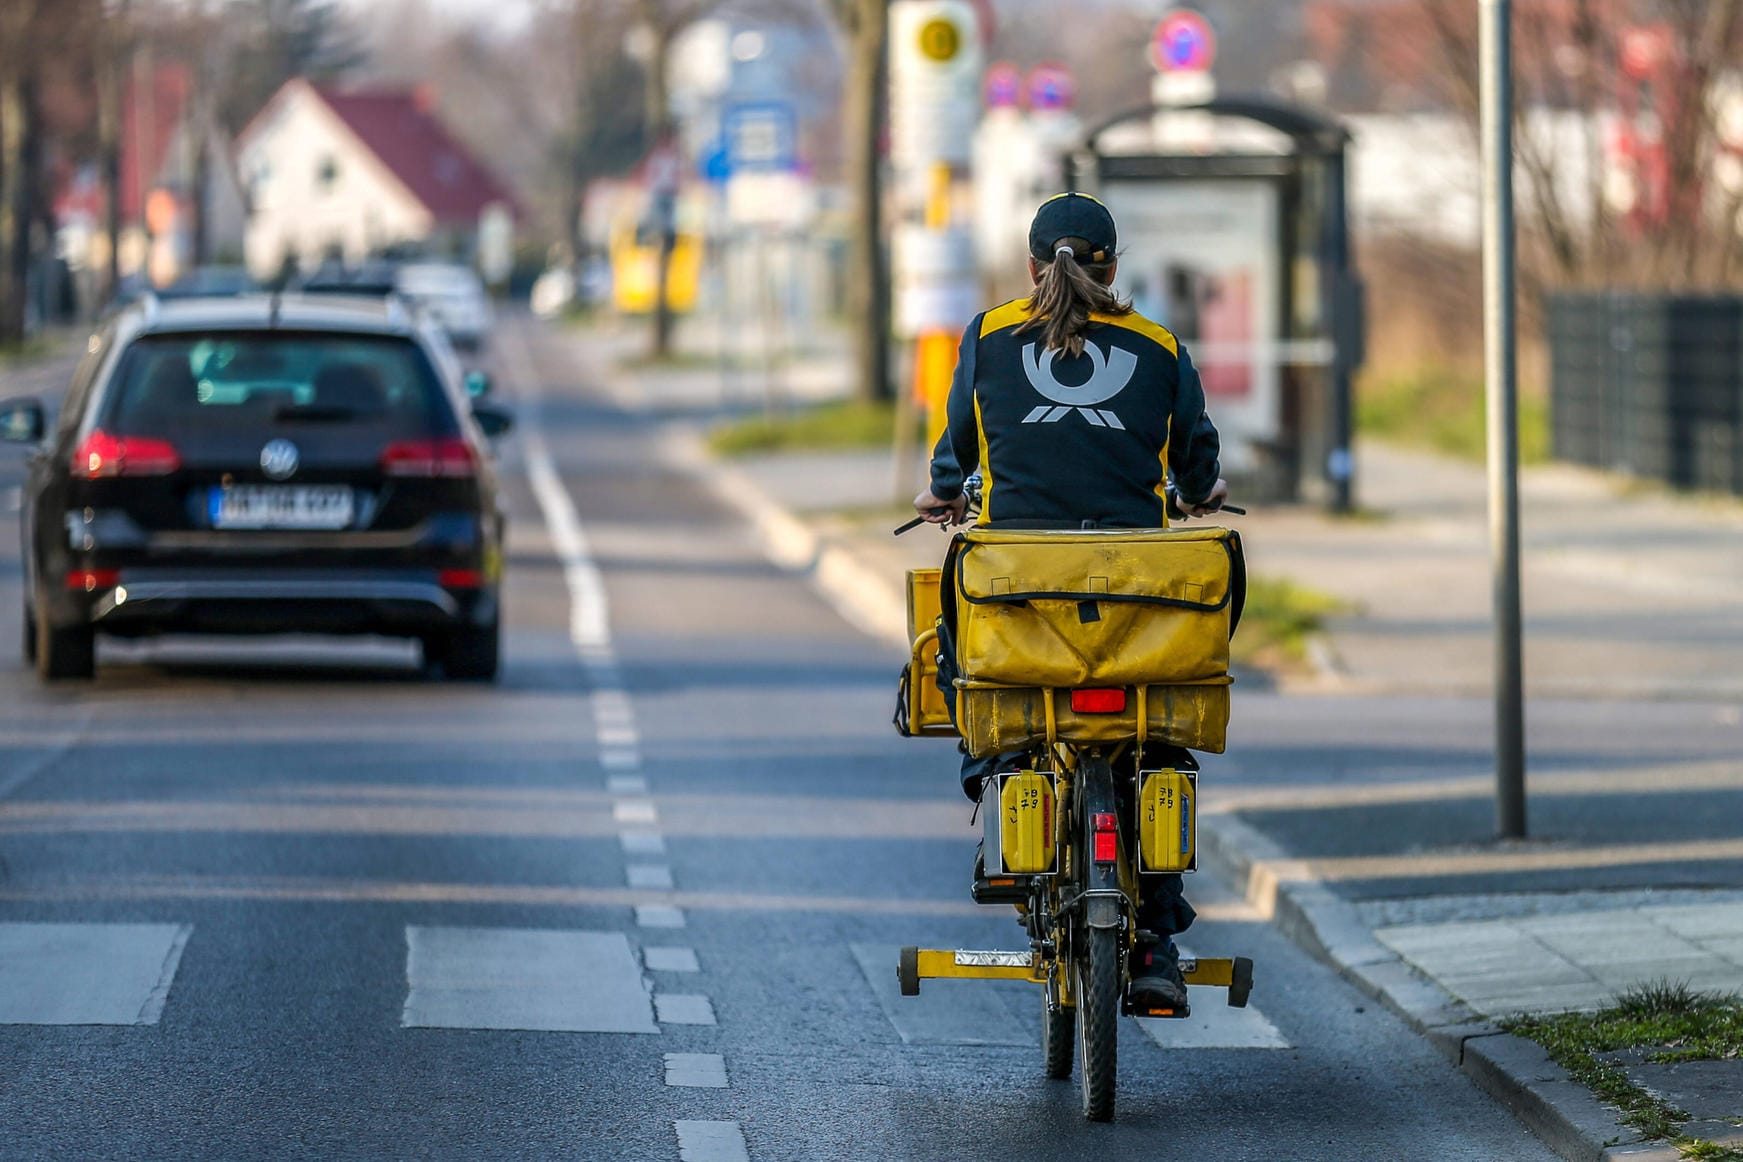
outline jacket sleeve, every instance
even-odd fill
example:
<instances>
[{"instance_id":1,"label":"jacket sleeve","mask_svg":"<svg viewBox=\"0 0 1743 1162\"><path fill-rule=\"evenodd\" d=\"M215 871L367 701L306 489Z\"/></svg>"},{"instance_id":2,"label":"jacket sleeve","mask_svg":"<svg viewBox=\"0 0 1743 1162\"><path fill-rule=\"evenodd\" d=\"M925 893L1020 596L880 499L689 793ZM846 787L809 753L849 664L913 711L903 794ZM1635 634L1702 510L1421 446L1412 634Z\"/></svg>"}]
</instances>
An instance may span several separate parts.
<instances>
[{"instance_id":1,"label":"jacket sleeve","mask_svg":"<svg viewBox=\"0 0 1743 1162\"><path fill-rule=\"evenodd\" d=\"M930 491L941 500L953 500L962 494L964 479L978 468L980 435L974 400L975 359L982 316L977 315L969 324L959 346L958 360L947 400L947 426L936 445L930 466Z\"/></svg>"},{"instance_id":2,"label":"jacket sleeve","mask_svg":"<svg viewBox=\"0 0 1743 1162\"><path fill-rule=\"evenodd\" d=\"M1177 350L1178 378L1170 427L1168 455L1169 466L1183 505L1199 503L1210 494L1220 474L1220 440L1218 432L1206 413L1204 394L1200 378L1185 347L1182 343Z\"/></svg>"}]
</instances>

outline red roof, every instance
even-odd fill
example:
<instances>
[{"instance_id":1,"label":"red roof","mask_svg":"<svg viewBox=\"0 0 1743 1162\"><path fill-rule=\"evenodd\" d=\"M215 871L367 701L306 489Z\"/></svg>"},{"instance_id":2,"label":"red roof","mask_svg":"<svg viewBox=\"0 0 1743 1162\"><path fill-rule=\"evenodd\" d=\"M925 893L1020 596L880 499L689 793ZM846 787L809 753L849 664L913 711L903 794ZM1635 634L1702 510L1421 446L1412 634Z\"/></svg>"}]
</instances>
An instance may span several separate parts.
<instances>
[{"instance_id":1,"label":"red roof","mask_svg":"<svg viewBox=\"0 0 1743 1162\"><path fill-rule=\"evenodd\" d=\"M352 131L428 209L437 221L475 224L483 208L496 201L514 209L515 201L466 149L457 143L435 117L427 91L384 90L340 91L316 86L315 92Z\"/></svg>"}]
</instances>

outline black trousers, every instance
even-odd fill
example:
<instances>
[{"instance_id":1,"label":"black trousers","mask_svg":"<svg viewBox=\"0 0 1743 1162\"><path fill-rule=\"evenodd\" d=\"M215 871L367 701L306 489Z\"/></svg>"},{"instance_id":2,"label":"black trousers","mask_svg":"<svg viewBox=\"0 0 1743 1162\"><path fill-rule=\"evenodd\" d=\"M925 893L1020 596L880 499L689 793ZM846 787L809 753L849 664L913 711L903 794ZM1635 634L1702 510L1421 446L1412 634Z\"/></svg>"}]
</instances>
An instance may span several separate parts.
<instances>
[{"instance_id":1,"label":"black trousers","mask_svg":"<svg viewBox=\"0 0 1743 1162\"><path fill-rule=\"evenodd\" d=\"M1182 875L1139 875L1139 899L1136 919L1140 928L1165 937L1186 932L1197 914L1184 897ZM980 802L985 781L997 772L1023 768L1031 758L1026 751L1009 752L978 758L969 756L964 749L960 775L963 791L972 802ZM954 724L956 720L955 649L947 619L941 619L939 626L939 655L938 683ZM1115 780L1122 819L1136 819L1131 799L1136 789L1124 780ZM1178 751L1171 747L1146 747L1145 766L1171 766L1179 761L1169 753Z\"/></svg>"}]
</instances>

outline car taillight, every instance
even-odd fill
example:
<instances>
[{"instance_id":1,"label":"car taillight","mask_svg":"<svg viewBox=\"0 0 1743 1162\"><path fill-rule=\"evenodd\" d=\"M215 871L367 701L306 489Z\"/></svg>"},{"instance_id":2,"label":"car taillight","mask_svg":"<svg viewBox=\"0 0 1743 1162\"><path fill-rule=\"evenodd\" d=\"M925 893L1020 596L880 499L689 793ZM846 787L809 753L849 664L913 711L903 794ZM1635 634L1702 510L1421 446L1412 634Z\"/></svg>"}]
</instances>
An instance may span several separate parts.
<instances>
[{"instance_id":1,"label":"car taillight","mask_svg":"<svg viewBox=\"0 0 1743 1162\"><path fill-rule=\"evenodd\" d=\"M89 479L128 476L166 475L180 468L179 454L171 443L161 439L137 436L115 436L97 429L78 445L71 458L71 471L74 476Z\"/></svg>"},{"instance_id":2,"label":"car taillight","mask_svg":"<svg viewBox=\"0 0 1743 1162\"><path fill-rule=\"evenodd\" d=\"M1099 863L1114 862L1117 858L1117 824L1116 815L1109 813L1098 813L1092 816L1093 846L1093 859Z\"/></svg>"},{"instance_id":3,"label":"car taillight","mask_svg":"<svg viewBox=\"0 0 1743 1162\"><path fill-rule=\"evenodd\" d=\"M444 569L438 573L438 582L443 588L458 589L476 589L484 586L484 575L481 571L473 569Z\"/></svg>"},{"instance_id":4,"label":"car taillight","mask_svg":"<svg viewBox=\"0 0 1743 1162\"><path fill-rule=\"evenodd\" d=\"M74 570L67 573L66 586L69 591L86 593L115 588L119 584L120 574L118 570L107 569L103 570Z\"/></svg>"},{"instance_id":5,"label":"car taillight","mask_svg":"<svg viewBox=\"0 0 1743 1162\"><path fill-rule=\"evenodd\" d=\"M1099 714L1122 713L1126 707L1126 691L1122 688L1087 688L1072 690L1071 695L1071 707L1074 712Z\"/></svg>"},{"instance_id":6,"label":"car taillight","mask_svg":"<svg viewBox=\"0 0 1743 1162\"><path fill-rule=\"evenodd\" d=\"M382 453L380 464L385 474L392 476L419 477L470 477L476 473L477 458L471 446L462 437L443 437L438 439L401 441L389 445Z\"/></svg>"}]
</instances>

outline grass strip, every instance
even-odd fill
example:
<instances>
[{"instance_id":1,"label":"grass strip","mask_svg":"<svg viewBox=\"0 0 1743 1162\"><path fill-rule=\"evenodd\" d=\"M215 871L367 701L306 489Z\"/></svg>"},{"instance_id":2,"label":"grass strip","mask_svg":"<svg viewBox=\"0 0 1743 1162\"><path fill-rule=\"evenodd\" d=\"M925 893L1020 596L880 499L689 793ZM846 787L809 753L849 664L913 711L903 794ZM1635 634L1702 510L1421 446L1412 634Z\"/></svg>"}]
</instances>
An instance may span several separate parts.
<instances>
[{"instance_id":1,"label":"grass strip","mask_svg":"<svg viewBox=\"0 0 1743 1162\"><path fill-rule=\"evenodd\" d=\"M1309 641L1324 628L1325 618L1353 610L1351 605L1339 598L1280 577L1250 576L1248 582L1246 605L1239 628L1231 644L1231 655L1235 662L1258 666L1298 666L1305 660Z\"/></svg>"},{"instance_id":2,"label":"grass strip","mask_svg":"<svg viewBox=\"0 0 1743 1162\"><path fill-rule=\"evenodd\" d=\"M1507 1031L1536 1041L1576 1080L1603 1101L1623 1111L1623 1121L1653 1139L1668 1140L1677 1146L1684 1157L1709 1162L1743 1162L1743 1150L1679 1133L1679 1125L1688 1120L1688 1113L1664 1102L1634 1083L1619 1064L1599 1059L1600 1055L1624 1049L1644 1049L1647 1062L1666 1064L1699 1060L1733 1060L1743 1057L1743 996L1697 992L1684 983L1661 981L1635 987L1621 994L1615 1004L1597 1012L1518 1017L1502 1023Z\"/></svg>"},{"instance_id":3,"label":"grass strip","mask_svg":"<svg viewBox=\"0 0 1743 1162\"><path fill-rule=\"evenodd\" d=\"M788 451L803 452L889 446L893 438L895 418L893 405L887 402L870 403L851 399L776 415L759 414L726 423L710 432L707 443L718 456L735 457Z\"/></svg>"},{"instance_id":4,"label":"grass strip","mask_svg":"<svg viewBox=\"0 0 1743 1162\"><path fill-rule=\"evenodd\" d=\"M1445 368L1428 368L1417 373L1365 378L1356 391L1357 431L1397 443L1421 447L1466 460L1482 461L1486 454L1485 393L1482 377ZM1549 402L1540 395L1522 392L1519 402L1520 462L1530 464L1546 462L1550 455Z\"/></svg>"}]
</instances>

